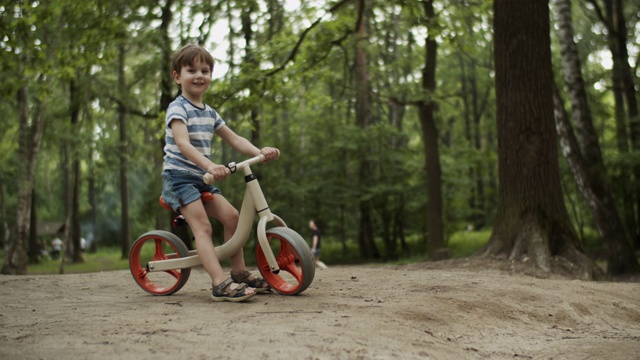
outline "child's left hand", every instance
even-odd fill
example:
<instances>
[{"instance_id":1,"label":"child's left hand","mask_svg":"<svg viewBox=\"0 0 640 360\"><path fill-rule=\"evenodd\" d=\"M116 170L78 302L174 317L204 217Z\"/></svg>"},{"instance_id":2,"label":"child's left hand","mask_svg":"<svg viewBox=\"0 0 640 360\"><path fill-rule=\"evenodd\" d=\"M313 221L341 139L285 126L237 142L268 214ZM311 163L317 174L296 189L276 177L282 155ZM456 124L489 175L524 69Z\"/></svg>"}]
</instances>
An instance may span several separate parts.
<instances>
[{"instance_id":1,"label":"child's left hand","mask_svg":"<svg viewBox=\"0 0 640 360\"><path fill-rule=\"evenodd\" d=\"M274 160L278 158L280 154L279 150L277 148L269 147L265 147L260 150L260 154L264 155L265 159L265 162L272 160Z\"/></svg>"}]
</instances>

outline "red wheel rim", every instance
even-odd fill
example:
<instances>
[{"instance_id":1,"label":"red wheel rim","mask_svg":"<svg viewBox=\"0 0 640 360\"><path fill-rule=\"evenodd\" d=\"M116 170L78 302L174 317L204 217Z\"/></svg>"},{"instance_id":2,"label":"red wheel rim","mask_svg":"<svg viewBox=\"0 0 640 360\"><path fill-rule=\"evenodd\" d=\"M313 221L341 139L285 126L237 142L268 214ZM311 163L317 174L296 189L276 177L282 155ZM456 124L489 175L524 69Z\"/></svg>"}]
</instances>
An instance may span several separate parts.
<instances>
[{"instance_id":1,"label":"red wheel rim","mask_svg":"<svg viewBox=\"0 0 640 360\"><path fill-rule=\"evenodd\" d=\"M151 273L147 268L148 261L166 260L166 259L178 257L178 250L171 242L163 240L161 237L149 236L140 239L135 243L130 253L129 263L131 272L137 284L146 291L155 295L166 295L175 292L177 288L181 286L181 280L183 276L183 269L177 269ZM147 254L149 251L150 244L153 244L154 250L151 255ZM173 252L168 254L165 252L168 246Z\"/></svg>"},{"instance_id":2,"label":"red wheel rim","mask_svg":"<svg viewBox=\"0 0 640 360\"><path fill-rule=\"evenodd\" d=\"M274 274L271 269L260 245L257 246L256 257L259 269L262 275L273 288L277 291L284 294L296 294L302 285L303 274L301 269L298 265L300 258L294 247L287 241L273 234L269 234L268 239L275 249L279 247L279 251L274 253L280 272L279 274ZM286 278L282 276L284 271L286 274Z\"/></svg>"}]
</instances>

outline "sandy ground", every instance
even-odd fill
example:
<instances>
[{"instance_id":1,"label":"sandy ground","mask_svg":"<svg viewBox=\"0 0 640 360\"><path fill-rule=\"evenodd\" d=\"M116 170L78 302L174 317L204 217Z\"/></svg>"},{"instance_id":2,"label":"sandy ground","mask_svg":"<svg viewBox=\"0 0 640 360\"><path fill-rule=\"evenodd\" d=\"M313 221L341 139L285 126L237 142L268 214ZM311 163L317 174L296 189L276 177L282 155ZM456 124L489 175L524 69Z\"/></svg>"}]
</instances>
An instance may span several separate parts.
<instances>
[{"instance_id":1,"label":"sandy ground","mask_svg":"<svg viewBox=\"0 0 640 360\"><path fill-rule=\"evenodd\" d=\"M640 359L640 282L589 282L544 276L505 263L497 265L474 260L396 266L333 266L316 272L315 280L305 292L297 296L272 294L256 296L246 303L212 303L208 297L209 286L206 274L196 267L184 289L169 297L154 297L143 292L126 271L73 275L39 276L0 276L0 359Z\"/></svg>"}]
</instances>

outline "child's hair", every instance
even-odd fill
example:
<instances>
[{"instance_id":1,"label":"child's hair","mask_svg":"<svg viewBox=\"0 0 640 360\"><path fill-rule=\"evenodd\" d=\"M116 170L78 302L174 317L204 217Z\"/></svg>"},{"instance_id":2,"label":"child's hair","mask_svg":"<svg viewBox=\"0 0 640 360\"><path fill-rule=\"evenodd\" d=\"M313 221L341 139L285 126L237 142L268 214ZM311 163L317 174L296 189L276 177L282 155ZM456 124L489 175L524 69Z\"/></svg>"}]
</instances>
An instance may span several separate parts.
<instances>
[{"instance_id":1,"label":"child's hair","mask_svg":"<svg viewBox=\"0 0 640 360\"><path fill-rule=\"evenodd\" d=\"M172 70L180 73L182 67L187 66L193 66L196 59L209 65L212 72L214 65L214 60L211 54L204 48L197 44L188 44L179 49L173 56L172 65Z\"/></svg>"}]
</instances>

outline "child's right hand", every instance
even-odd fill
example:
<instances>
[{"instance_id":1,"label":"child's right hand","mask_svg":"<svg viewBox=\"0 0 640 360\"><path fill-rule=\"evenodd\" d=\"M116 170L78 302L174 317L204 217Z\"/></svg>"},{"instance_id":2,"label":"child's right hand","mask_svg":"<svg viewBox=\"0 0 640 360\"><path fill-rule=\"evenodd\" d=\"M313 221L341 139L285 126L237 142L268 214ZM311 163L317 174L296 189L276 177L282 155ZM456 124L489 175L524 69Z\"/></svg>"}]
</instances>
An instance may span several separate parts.
<instances>
[{"instance_id":1,"label":"child's right hand","mask_svg":"<svg viewBox=\"0 0 640 360\"><path fill-rule=\"evenodd\" d=\"M213 180L216 181L225 179L225 178L232 173L230 171L226 166L222 165L214 164L214 165L208 168L207 171L211 174L213 175Z\"/></svg>"},{"instance_id":2,"label":"child's right hand","mask_svg":"<svg viewBox=\"0 0 640 360\"><path fill-rule=\"evenodd\" d=\"M278 158L280 154L280 152L277 148L269 147L265 147L260 150L260 154L262 154L265 158L264 162L267 162L271 160L274 160Z\"/></svg>"}]
</instances>

